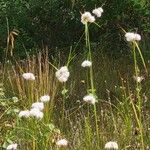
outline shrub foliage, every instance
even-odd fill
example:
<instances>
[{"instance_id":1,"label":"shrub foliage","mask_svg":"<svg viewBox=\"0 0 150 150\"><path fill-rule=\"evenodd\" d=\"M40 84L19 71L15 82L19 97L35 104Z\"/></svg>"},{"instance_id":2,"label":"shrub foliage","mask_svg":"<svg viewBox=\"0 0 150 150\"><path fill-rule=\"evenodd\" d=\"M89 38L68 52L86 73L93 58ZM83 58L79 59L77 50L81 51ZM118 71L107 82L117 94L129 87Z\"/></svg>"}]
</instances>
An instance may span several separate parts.
<instances>
[{"instance_id":1,"label":"shrub foliage","mask_svg":"<svg viewBox=\"0 0 150 150\"><path fill-rule=\"evenodd\" d=\"M118 39L120 32L119 25L126 29L134 29L139 32L146 33L150 33L148 21L149 22L148 15L149 17L149 4L148 0L140 1L142 0L112 0L114 1L106 0L99 0L101 1L93 0L89 1L89 0L51 0L30 0L32 1L24 0L10 0L12 1L4 0L0 0L0 37L0 45L1 53L6 47L8 33L9 32L16 28L19 32L19 36L17 36L15 44L16 51L20 56L23 52L24 48L28 49L32 49L36 47L40 48L46 45L51 48L58 47L66 47L75 44L81 36L83 32L83 29L80 20L80 13L86 11L91 11L95 7L103 6L104 12L103 16L99 20L98 22L102 27L98 29L94 25L91 34L93 42L100 42L100 38L104 46L105 47L112 51L122 50L122 42L118 43Z\"/></svg>"}]
</instances>

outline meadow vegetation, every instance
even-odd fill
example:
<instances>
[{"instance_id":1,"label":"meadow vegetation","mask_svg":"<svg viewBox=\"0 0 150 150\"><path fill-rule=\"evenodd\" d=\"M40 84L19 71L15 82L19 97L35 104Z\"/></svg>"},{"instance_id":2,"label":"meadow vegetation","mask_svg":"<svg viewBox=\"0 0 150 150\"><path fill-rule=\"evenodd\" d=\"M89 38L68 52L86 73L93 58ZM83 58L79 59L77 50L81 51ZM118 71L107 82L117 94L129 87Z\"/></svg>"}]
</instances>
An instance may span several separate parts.
<instances>
[{"instance_id":1,"label":"meadow vegetation","mask_svg":"<svg viewBox=\"0 0 150 150\"><path fill-rule=\"evenodd\" d=\"M112 57L103 51L107 48L112 48L110 45L117 44L112 42L107 45L100 40L100 43L95 42L91 42L95 31L102 28L99 20L105 16L105 3L104 7L94 7L93 11L82 11L79 18L82 30L82 34L76 43L68 48L57 50L52 54L48 46L41 50L35 51L33 55L24 47L25 54L24 58L15 55L14 41L12 41L14 35L18 35L18 30L9 31L9 21L6 16L8 34L6 46L2 63L0 65L0 127L1 131L0 136L0 149L15 150L15 149L22 150L90 150L116 149L123 150L150 150L150 90L149 92L150 80L149 71L150 65L148 54L144 53L149 47L145 41L144 36L139 34L133 29L125 27L120 24L117 25L119 35L115 34L124 46L122 50L126 49L127 53L121 57ZM75 1L72 0L72 8L74 5ZM80 47L82 51L76 50ZM139 4L144 6L143 2Z\"/></svg>"}]
</instances>

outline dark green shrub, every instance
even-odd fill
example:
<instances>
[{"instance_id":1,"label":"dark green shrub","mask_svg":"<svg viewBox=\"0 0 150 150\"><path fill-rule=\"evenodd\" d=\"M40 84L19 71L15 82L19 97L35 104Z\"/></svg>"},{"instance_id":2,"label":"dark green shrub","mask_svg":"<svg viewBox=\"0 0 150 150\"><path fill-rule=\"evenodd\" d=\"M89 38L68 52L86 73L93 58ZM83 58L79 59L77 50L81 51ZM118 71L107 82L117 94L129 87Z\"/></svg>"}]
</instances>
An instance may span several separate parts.
<instances>
[{"instance_id":1,"label":"dark green shrub","mask_svg":"<svg viewBox=\"0 0 150 150\"><path fill-rule=\"evenodd\" d=\"M149 23L149 5L148 0L143 1L139 0L105 0L107 1L101 0L100 1L94 0L82 0L78 1L60 0L30 0L32 1L13 0L9 1L5 0L1 0L0 3L0 38L0 50L1 54L6 47L7 31L8 26L11 32L14 28L20 31L20 33L16 40L15 50L18 55L25 55L25 49L42 48L46 46L46 45L51 48L59 47L60 48L69 46L75 44L81 36L83 32L83 26L80 21L80 12L91 11L96 7L103 5L104 12L102 18L96 21L103 26L101 29L91 24L91 38L92 42L99 43L103 47L105 51L116 53L122 52L126 53L126 49L123 39L121 30L119 28L120 24L124 29L128 30L137 31L143 35L150 33ZM7 18L9 25L7 26Z\"/></svg>"}]
</instances>

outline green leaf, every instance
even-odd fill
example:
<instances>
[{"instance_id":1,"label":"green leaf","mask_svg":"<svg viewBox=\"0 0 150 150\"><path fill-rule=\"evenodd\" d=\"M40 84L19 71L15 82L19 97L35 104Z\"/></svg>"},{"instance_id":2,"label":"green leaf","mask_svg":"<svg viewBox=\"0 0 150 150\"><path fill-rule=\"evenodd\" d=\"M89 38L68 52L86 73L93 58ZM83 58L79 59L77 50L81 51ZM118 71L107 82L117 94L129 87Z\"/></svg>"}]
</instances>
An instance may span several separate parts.
<instances>
[{"instance_id":1,"label":"green leaf","mask_svg":"<svg viewBox=\"0 0 150 150\"><path fill-rule=\"evenodd\" d=\"M67 89L63 89L61 93L63 94L61 95L67 95L65 94L69 91Z\"/></svg>"}]
</instances>

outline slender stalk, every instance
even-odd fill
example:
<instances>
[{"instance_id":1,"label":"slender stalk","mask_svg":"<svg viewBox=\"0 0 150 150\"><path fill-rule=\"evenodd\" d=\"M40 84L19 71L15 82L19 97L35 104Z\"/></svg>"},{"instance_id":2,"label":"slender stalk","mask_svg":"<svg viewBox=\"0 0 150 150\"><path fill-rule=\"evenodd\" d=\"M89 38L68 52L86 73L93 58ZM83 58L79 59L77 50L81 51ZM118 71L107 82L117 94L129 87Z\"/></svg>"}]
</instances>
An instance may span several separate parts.
<instances>
[{"instance_id":1,"label":"slender stalk","mask_svg":"<svg viewBox=\"0 0 150 150\"><path fill-rule=\"evenodd\" d=\"M85 118L85 125L86 129L85 127L86 131L85 134L86 132L87 142L86 142L88 150L92 149L91 138L91 133L89 119L89 115L88 118Z\"/></svg>"},{"instance_id":2,"label":"slender stalk","mask_svg":"<svg viewBox=\"0 0 150 150\"><path fill-rule=\"evenodd\" d=\"M6 20L7 34L7 44L5 54L3 68L3 73L2 80L2 84L4 81L5 75L7 68L7 60L9 48L9 35L10 33L9 28L9 24L8 19L6 16Z\"/></svg>"},{"instance_id":3,"label":"slender stalk","mask_svg":"<svg viewBox=\"0 0 150 150\"><path fill-rule=\"evenodd\" d=\"M113 112L112 107L112 105L110 95L110 91L108 89L108 100L110 104L110 110L113 122L115 131L117 132L117 128L116 123Z\"/></svg>"},{"instance_id":4,"label":"slender stalk","mask_svg":"<svg viewBox=\"0 0 150 150\"><path fill-rule=\"evenodd\" d=\"M65 107L66 93L66 84L64 83L62 95L63 95L63 99L62 110L62 117L61 124L63 125L64 124L65 114Z\"/></svg>"},{"instance_id":5,"label":"slender stalk","mask_svg":"<svg viewBox=\"0 0 150 150\"><path fill-rule=\"evenodd\" d=\"M96 105L94 103L94 112L95 120L96 130L96 134L97 138L98 146L100 146L99 141L99 130L98 123L97 114Z\"/></svg>"},{"instance_id":6,"label":"slender stalk","mask_svg":"<svg viewBox=\"0 0 150 150\"><path fill-rule=\"evenodd\" d=\"M86 22L85 27L85 33L86 47L88 50L87 59L91 61L92 63L92 55L90 43L89 32L88 24ZM94 80L93 73L93 68L94 67L90 66L90 73L89 71L90 77L90 82L91 90L90 88L91 91L90 92L95 96ZM99 147L99 129L98 125L97 114L96 106L94 103L94 115L95 119L96 133L98 145Z\"/></svg>"},{"instance_id":7,"label":"slender stalk","mask_svg":"<svg viewBox=\"0 0 150 150\"><path fill-rule=\"evenodd\" d=\"M35 140L33 140L32 145L32 150L36 150L36 147Z\"/></svg>"},{"instance_id":8,"label":"slender stalk","mask_svg":"<svg viewBox=\"0 0 150 150\"><path fill-rule=\"evenodd\" d=\"M140 49L136 41L133 42L136 47L137 48L139 53L144 67L147 74L148 74L148 73L144 59Z\"/></svg>"},{"instance_id":9,"label":"slender stalk","mask_svg":"<svg viewBox=\"0 0 150 150\"><path fill-rule=\"evenodd\" d=\"M85 32L86 38L86 47L88 48L88 52L87 59L90 59L88 60L92 61L92 56L90 42L89 34L88 25L86 24L85 26L86 30L86 34ZM92 94L95 95L94 83L93 76L93 68L91 65L90 70L90 81Z\"/></svg>"},{"instance_id":10,"label":"slender stalk","mask_svg":"<svg viewBox=\"0 0 150 150\"><path fill-rule=\"evenodd\" d=\"M143 132L143 128L142 124L139 119L135 106L132 100L131 99L131 104L134 112L137 123L140 131L140 136L142 148L142 150L144 150L144 145Z\"/></svg>"},{"instance_id":11,"label":"slender stalk","mask_svg":"<svg viewBox=\"0 0 150 150\"><path fill-rule=\"evenodd\" d=\"M134 61L135 73L135 77L138 77L138 69L136 56L135 47L134 42L133 44L133 51Z\"/></svg>"},{"instance_id":12,"label":"slender stalk","mask_svg":"<svg viewBox=\"0 0 150 150\"><path fill-rule=\"evenodd\" d=\"M136 96L138 100L138 106L135 107L136 103L135 106L133 102L131 99L131 103L135 116L140 132L140 136L142 148L142 150L144 150L144 144L143 133L143 129L141 115L141 109L142 105L141 104L141 100L140 91L141 87L137 80L136 81ZM133 42L133 49L134 59L135 75L136 79L139 75L139 71L137 63L136 52L136 51L135 47L139 47L138 46L136 42ZM146 67L145 64L144 66ZM137 107L138 109L135 108ZM142 56L141 58L143 58Z\"/></svg>"}]
</instances>

